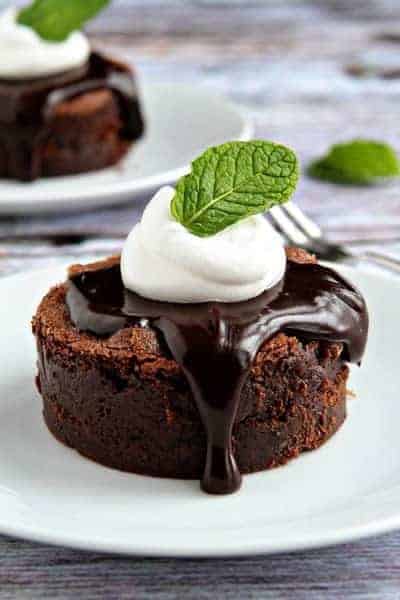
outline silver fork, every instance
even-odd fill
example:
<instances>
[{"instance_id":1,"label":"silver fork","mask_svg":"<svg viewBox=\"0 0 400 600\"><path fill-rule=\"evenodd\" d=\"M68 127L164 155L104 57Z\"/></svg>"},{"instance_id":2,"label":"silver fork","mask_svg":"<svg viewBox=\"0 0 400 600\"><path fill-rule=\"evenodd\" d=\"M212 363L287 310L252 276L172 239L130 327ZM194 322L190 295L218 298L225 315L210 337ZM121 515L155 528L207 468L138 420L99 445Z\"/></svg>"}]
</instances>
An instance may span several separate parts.
<instances>
[{"instance_id":1,"label":"silver fork","mask_svg":"<svg viewBox=\"0 0 400 600\"><path fill-rule=\"evenodd\" d=\"M302 212L299 207L291 202L288 202L281 206L275 206L268 213L274 225L289 243L306 250L317 255L320 259L334 262L355 261L368 261L400 274L400 261L380 253L371 251L366 251L359 253L354 252L346 246L333 243L327 240L319 226Z\"/></svg>"}]
</instances>

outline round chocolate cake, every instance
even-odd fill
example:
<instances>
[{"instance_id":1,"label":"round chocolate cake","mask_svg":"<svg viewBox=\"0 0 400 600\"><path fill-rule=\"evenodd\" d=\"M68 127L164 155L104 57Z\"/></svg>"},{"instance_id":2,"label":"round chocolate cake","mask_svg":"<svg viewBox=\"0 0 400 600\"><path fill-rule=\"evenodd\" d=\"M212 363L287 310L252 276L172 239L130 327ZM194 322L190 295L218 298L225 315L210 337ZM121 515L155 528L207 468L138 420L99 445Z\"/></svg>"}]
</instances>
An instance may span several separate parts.
<instances>
[{"instance_id":1,"label":"round chocolate cake","mask_svg":"<svg viewBox=\"0 0 400 600\"><path fill-rule=\"evenodd\" d=\"M60 74L28 80L0 80L0 177L31 181L39 177L65 175L86 172L112 166L120 160L134 141L141 137L144 127L139 101L135 75L128 66L93 52L85 66Z\"/></svg>"},{"instance_id":2,"label":"round chocolate cake","mask_svg":"<svg viewBox=\"0 0 400 600\"><path fill-rule=\"evenodd\" d=\"M41 303L32 323L39 354L37 385L43 399L45 420L50 431L61 441L88 457L107 466L140 474L176 478L203 478L203 488L214 493L233 492L240 484L240 475L281 465L302 452L317 448L339 429L346 416L346 383L349 372L347 362L360 362L366 340L368 320L364 301L357 291L332 270L318 265L313 257L300 250L287 250L287 271L283 282L257 299L232 305L210 303L184 308L144 299L124 289L120 278L119 257L91 265L71 267L69 281L51 289Z\"/></svg>"}]
</instances>

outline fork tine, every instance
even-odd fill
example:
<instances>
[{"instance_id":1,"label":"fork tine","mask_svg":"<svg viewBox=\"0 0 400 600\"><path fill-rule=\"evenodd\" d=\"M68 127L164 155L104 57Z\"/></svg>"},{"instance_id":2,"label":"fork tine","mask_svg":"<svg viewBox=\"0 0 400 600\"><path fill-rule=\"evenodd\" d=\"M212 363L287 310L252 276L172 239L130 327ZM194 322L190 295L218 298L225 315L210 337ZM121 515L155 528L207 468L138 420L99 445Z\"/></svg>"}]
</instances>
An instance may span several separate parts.
<instances>
[{"instance_id":1,"label":"fork tine","mask_svg":"<svg viewBox=\"0 0 400 600\"><path fill-rule=\"evenodd\" d=\"M290 243L300 246L306 246L309 240L303 232L294 222L282 209L280 206L275 206L269 211L269 215L270 215L273 221L277 226L280 231L284 234Z\"/></svg>"},{"instance_id":2,"label":"fork tine","mask_svg":"<svg viewBox=\"0 0 400 600\"><path fill-rule=\"evenodd\" d=\"M297 205L289 201L281 207L292 219L301 230L309 237L313 239L322 238L322 232L318 225L308 217L304 213Z\"/></svg>"}]
</instances>

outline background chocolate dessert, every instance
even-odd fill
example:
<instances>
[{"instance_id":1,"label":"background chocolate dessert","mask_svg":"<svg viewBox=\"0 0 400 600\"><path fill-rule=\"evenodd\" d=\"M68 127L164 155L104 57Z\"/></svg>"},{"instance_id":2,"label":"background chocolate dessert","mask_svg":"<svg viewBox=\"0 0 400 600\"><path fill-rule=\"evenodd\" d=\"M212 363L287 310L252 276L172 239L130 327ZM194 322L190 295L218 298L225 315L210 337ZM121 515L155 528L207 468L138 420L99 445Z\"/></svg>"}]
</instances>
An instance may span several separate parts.
<instances>
[{"instance_id":1,"label":"background chocolate dessert","mask_svg":"<svg viewBox=\"0 0 400 600\"><path fill-rule=\"evenodd\" d=\"M127 66L92 51L87 65L65 73L32 80L0 80L0 177L14 178L26 181L31 181L42 176L66 175L101 169L116 164L135 141L143 135L144 125L134 71Z\"/></svg>"}]
</instances>

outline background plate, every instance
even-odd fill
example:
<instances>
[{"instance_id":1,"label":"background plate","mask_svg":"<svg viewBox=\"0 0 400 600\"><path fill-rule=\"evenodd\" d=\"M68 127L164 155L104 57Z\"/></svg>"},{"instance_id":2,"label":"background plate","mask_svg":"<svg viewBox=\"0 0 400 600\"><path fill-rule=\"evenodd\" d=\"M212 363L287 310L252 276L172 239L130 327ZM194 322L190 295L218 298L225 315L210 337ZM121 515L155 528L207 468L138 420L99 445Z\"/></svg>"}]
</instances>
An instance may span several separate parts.
<instances>
[{"instance_id":1,"label":"background plate","mask_svg":"<svg viewBox=\"0 0 400 600\"><path fill-rule=\"evenodd\" d=\"M107 469L87 460L55 441L42 422L40 399L34 387L35 349L28 324L38 302L49 286L64 278L63 268L16 276L0 281L0 295L4 299L0 306L1 343L0 348L0 532L41 541L101 551L160 556L229 556L293 550L344 542L400 527L400 403L398 399L398 355L396 343L400 336L398 309L400 298L400 281L348 268L339 268L365 293L371 314L371 331L367 353L361 370L353 367L350 387L358 396L349 400L349 416L341 430L321 449L304 455L283 468L244 477L242 490L233 496L211 497L200 492L198 481L163 480L133 475Z\"/></svg>"},{"instance_id":2,"label":"background plate","mask_svg":"<svg viewBox=\"0 0 400 600\"><path fill-rule=\"evenodd\" d=\"M0 214L30 214L48 212L59 212L96 207L132 199L135 195L150 192L155 188L175 181L187 172L192 159L210 146L233 140L247 140L252 137L253 129L251 124L231 102L205 88L185 85L167 84L143 84L141 88L142 104L145 114L147 127L145 137L136 144L120 164L112 168L87 174L41 179L29 184L15 181L0 179Z\"/></svg>"}]
</instances>

